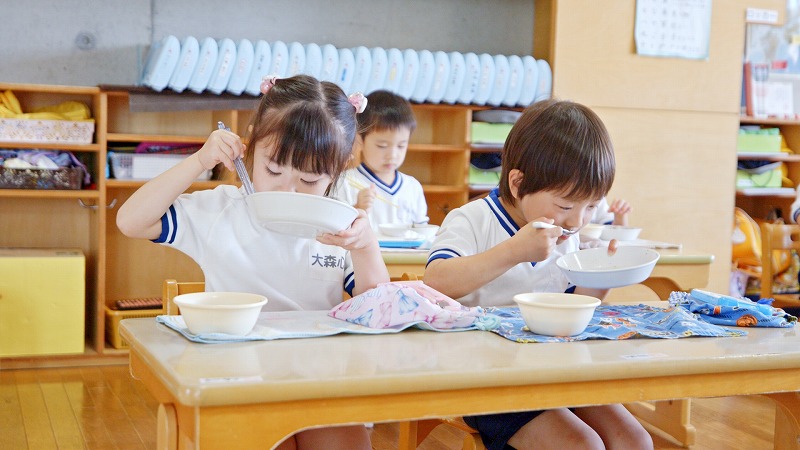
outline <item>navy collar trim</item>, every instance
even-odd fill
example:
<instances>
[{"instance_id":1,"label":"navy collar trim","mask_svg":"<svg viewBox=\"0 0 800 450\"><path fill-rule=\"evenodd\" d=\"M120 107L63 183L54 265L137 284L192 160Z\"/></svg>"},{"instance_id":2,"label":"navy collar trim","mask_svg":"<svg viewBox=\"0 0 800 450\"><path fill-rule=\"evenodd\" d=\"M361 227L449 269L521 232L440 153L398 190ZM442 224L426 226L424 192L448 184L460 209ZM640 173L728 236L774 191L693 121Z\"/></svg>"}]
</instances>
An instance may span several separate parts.
<instances>
[{"instance_id":1,"label":"navy collar trim","mask_svg":"<svg viewBox=\"0 0 800 450\"><path fill-rule=\"evenodd\" d=\"M390 185L388 185L383 181L362 162L357 168L358 172L361 174L383 191L391 195L396 194L402 186L403 182L402 178L397 170L395 172L395 177L394 182Z\"/></svg>"}]
</instances>

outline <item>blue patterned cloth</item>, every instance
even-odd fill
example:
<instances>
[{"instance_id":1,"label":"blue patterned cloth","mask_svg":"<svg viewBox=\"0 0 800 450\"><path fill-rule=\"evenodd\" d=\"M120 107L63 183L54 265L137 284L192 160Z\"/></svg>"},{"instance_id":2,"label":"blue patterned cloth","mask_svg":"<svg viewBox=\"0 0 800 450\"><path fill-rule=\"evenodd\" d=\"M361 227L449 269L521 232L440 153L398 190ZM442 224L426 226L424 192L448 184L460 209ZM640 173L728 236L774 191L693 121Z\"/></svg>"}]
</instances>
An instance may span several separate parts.
<instances>
[{"instance_id":1,"label":"blue patterned cloth","mask_svg":"<svg viewBox=\"0 0 800 450\"><path fill-rule=\"evenodd\" d=\"M500 317L500 326L492 331L510 340L521 343L566 342L593 339L620 340L636 338L654 338L671 339L695 336L720 337L735 337L747 335L745 331L730 329L699 320L695 315L680 307L661 308L641 304L637 305L602 305L597 307L593 316L583 333L573 336L547 336L535 334L527 329L518 307L500 308L486 308L486 312Z\"/></svg>"},{"instance_id":2,"label":"blue patterned cloth","mask_svg":"<svg viewBox=\"0 0 800 450\"><path fill-rule=\"evenodd\" d=\"M703 295L705 291L694 290L690 293L675 291L670 294L669 303L673 306L679 306L696 315L700 320L717 325L747 327L792 327L797 322L797 318L788 314L782 309L771 306L773 299L763 299L756 303L746 299L738 299L727 296L721 296L717 299L708 295Z\"/></svg>"}]
</instances>

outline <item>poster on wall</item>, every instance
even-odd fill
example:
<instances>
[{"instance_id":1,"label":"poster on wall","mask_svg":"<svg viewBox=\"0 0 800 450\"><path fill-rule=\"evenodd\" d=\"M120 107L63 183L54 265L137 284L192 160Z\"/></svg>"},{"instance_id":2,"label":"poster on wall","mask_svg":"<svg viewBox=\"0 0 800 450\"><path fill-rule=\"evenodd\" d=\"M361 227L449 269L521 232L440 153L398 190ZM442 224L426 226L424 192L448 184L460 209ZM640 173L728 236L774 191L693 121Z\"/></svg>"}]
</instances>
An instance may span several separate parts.
<instances>
[{"instance_id":1,"label":"poster on wall","mask_svg":"<svg viewBox=\"0 0 800 450\"><path fill-rule=\"evenodd\" d=\"M637 54L648 56L696 59L707 59L708 55L711 20L711 0L637 0L634 33Z\"/></svg>"}]
</instances>

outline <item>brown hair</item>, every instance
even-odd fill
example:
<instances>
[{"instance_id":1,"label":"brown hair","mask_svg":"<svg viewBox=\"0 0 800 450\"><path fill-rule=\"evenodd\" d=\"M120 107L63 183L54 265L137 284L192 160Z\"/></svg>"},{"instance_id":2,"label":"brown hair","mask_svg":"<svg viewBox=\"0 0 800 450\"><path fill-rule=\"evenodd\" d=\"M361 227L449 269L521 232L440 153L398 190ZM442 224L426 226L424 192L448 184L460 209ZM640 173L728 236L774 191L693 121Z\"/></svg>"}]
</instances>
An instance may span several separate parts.
<instances>
[{"instance_id":1,"label":"brown hair","mask_svg":"<svg viewBox=\"0 0 800 450\"><path fill-rule=\"evenodd\" d=\"M347 165L352 153L357 123L355 109L341 89L332 82L322 82L307 75L299 75L289 78L276 80L274 86L262 97L256 112L251 121L251 132L246 151L246 165L251 174L253 169L253 154L256 144L265 140L274 145L275 153L272 157L278 164L290 166L298 170L318 174L326 174L332 177L332 186Z\"/></svg>"},{"instance_id":2,"label":"brown hair","mask_svg":"<svg viewBox=\"0 0 800 450\"><path fill-rule=\"evenodd\" d=\"M605 196L611 187L615 174L615 158L610 136L600 118L589 107L573 102L551 99L534 103L526 108L511 130L502 150L502 173L499 187L501 198L511 204L516 204L508 186L509 172L515 168L524 174L518 190L518 198L541 191L556 191L571 199L599 199Z\"/></svg>"},{"instance_id":3,"label":"brown hair","mask_svg":"<svg viewBox=\"0 0 800 450\"><path fill-rule=\"evenodd\" d=\"M407 128L412 132L415 130L417 123L410 104L406 99L389 91L383 90L377 90L366 96L368 100L366 109L359 117L359 133L362 137L371 132L378 130L395 130L401 128Z\"/></svg>"}]
</instances>

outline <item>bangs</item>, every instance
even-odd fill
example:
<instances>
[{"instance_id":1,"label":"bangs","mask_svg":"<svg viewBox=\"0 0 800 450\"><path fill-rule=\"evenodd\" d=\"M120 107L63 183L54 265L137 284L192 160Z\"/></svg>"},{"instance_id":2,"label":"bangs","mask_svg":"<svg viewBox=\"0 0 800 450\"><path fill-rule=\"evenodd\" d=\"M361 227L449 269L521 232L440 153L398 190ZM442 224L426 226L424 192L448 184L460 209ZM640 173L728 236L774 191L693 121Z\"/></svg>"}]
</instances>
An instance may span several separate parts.
<instances>
[{"instance_id":1,"label":"bangs","mask_svg":"<svg viewBox=\"0 0 800 450\"><path fill-rule=\"evenodd\" d=\"M515 168L524 174L518 190L520 196L543 191L554 191L565 198L573 200L597 200L605 196L613 184L616 166L613 146L604 125L593 111L579 104L550 100L532 105L515 124L503 148L503 172L500 189L504 199L514 201L507 186L508 172Z\"/></svg>"},{"instance_id":2,"label":"bangs","mask_svg":"<svg viewBox=\"0 0 800 450\"><path fill-rule=\"evenodd\" d=\"M325 112L315 104L300 103L281 111L272 110L264 118L259 129L261 133L255 133L247 145L254 147L256 143L263 142L274 149L271 159L280 165L287 165L304 172L329 175L335 178L345 169L352 150L352 143L348 145L341 128L337 126L335 121L327 120Z\"/></svg>"}]
</instances>

